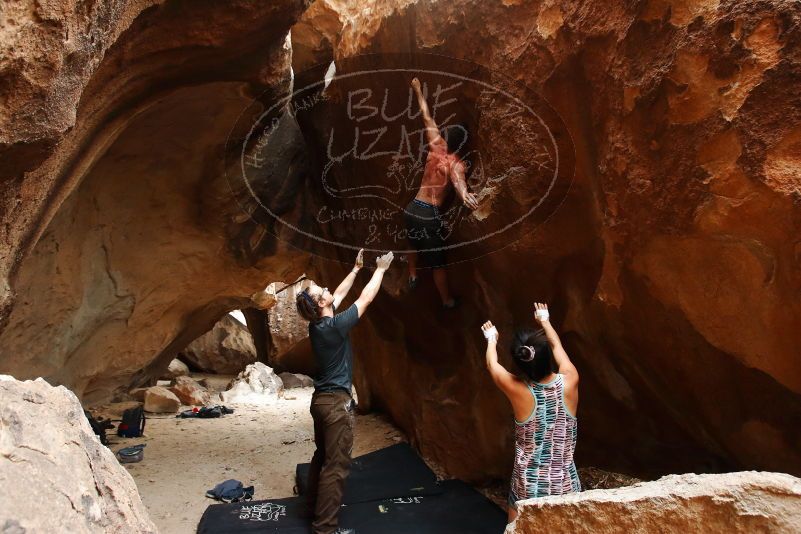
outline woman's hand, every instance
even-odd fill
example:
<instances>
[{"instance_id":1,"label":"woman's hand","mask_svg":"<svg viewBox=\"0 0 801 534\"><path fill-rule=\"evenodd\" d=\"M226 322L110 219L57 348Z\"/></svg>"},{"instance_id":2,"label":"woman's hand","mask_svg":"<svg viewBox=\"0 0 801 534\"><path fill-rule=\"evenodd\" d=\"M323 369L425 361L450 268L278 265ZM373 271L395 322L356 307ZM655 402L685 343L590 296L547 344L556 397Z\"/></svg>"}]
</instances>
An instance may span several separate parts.
<instances>
[{"instance_id":1,"label":"woman's hand","mask_svg":"<svg viewBox=\"0 0 801 534\"><path fill-rule=\"evenodd\" d=\"M498 336L498 332L495 326L490 322L492 321L487 321L482 327L482 332L487 340L488 344L492 344L497 343Z\"/></svg>"},{"instance_id":2,"label":"woman's hand","mask_svg":"<svg viewBox=\"0 0 801 534\"><path fill-rule=\"evenodd\" d=\"M354 270L360 270L363 266L363 257L364 249L360 249L357 255L354 266Z\"/></svg>"},{"instance_id":3,"label":"woman's hand","mask_svg":"<svg viewBox=\"0 0 801 534\"><path fill-rule=\"evenodd\" d=\"M411 81L411 86L416 90L414 91L419 91L421 87L419 79L416 77L414 77Z\"/></svg>"},{"instance_id":4,"label":"woman's hand","mask_svg":"<svg viewBox=\"0 0 801 534\"><path fill-rule=\"evenodd\" d=\"M549 312L547 304L543 303L535 302L534 305L534 317L535 321L541 325L545 323L549 322Z\"/></svg>"}]
</instances>

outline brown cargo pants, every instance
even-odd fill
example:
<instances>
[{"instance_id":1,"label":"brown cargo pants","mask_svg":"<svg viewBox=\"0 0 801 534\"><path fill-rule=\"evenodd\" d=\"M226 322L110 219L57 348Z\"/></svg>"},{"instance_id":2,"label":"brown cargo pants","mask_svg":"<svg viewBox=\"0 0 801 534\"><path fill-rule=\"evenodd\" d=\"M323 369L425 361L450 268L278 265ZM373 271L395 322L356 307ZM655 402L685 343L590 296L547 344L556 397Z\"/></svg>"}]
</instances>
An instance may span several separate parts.
<instances>
[{"instance_id":1,"label":"brown cargo pants","mask_svg":"<svg viewBox=\"0 0 801 534\"><path fill-rule=\"evenodd\" d=\"M314 519L312 526L313 534L331 534L337 530L338 522L337 517L342 501L345 481L349 472L353 441L354 413L354 405L350 394L342 389L330 392L315 392L312 397L310 411L313 418L316 449L311 462L308 484L307 500L309 509L314 511Z\"/></svg>"}]
</instances>

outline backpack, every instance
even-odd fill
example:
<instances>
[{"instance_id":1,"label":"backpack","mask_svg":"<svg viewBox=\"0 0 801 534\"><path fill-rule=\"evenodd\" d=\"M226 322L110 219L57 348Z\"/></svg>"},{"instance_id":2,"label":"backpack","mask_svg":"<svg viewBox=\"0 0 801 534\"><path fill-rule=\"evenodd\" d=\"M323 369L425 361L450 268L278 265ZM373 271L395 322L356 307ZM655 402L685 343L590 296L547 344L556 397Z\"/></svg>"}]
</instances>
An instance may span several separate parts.
<instances>
[{"instance_id":1,"label":"backpack","mask_svg":"<svg viewBox=\"0 0 801 534\"><path fill-rule=\"evenodd\" d=\"M102 445L108 445L108 442L106 434L106 430L115 427L109 420L103 419L97 419L91 415L88 411L84 410L84 412L94 433L98 436Z\"/></svg>"},{"instance_id":2,"label":"backpack","mask_svg":"<svg viewBox=\"0 0 801 534\"><path fill-rule=\"evenodd\" d=\"M121 423L118 425L117 432L118 436L130 438L135 437L139 437L143 435L146 419L144 414L144 410L142 406L128 409L123 412Z\"/></svg>"}]
</instances>

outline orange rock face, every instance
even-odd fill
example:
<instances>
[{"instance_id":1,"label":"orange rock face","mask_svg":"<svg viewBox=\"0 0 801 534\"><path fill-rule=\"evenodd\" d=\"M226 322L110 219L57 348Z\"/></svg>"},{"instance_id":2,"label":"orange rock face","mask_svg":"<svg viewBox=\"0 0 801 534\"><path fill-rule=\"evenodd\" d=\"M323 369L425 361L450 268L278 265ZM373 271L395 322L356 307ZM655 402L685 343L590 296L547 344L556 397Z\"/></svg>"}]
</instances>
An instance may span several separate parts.
<instances>
[{"instance_id":1,"label":"orange rock face","mask_svg":"<svg viewBox=\"0 0 801 534\"><path fill-rule=\"evenodd\" d=\"M461 311L447 315L439 311L433 287L427 280L412 296L402 295L403 273L395 272L355 337L360 403L387 410L421 448L459 476L473 478L507 474L511 456L511 411L483 370L483 342L478 325L490 318L499 325L502 345L518 325L529 324L532 300L549 300L561 337L582 373L578 462L645 474L748 468L801 472L801 360L797 359L801 338L801 225L799 163L801 9L797 5L658 1L618 4L602 2L373 2L360 14L326 3L348 22L332 42L338 75L347 74L363 53L435 53L476 62L537 90L562 117L575 149L575 177L561 207L545 222L524 225L513 245L450 269L452 285L466 300ZM472 120L477 127L476 146L489 166L502 166L534 152L496 108L486 104ZM480 236L482 222L526 195L526 190L506 191L502 188L456 231L458 240ZM324 114L300 123L308 131L326 132L332 119ZM320 262L323 283L332 285L344 272Z\"/></svg>"}]
</instances>

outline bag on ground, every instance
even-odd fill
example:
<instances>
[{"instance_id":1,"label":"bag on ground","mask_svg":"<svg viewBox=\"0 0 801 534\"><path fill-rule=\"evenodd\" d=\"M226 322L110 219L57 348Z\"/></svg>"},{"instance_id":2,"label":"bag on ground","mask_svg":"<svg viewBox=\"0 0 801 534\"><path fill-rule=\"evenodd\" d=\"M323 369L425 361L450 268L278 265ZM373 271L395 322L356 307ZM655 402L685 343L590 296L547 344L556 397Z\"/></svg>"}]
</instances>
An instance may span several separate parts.
<instances>
[{"instance_id":1,"label":"bag on ground","mask_svg":"<svg viewBox=\"0 0 801 534\"><path fill-rule=\"evenodd\" d=\"M252 499L254 492L254 486L244 487L241 481L230 479L216 485L213 489L206 491L207 497L229 503L250 500Z\"/></svg>"},{"instance_id":2,"label":"bag on ground","mask_svg":"<svg viewBox=\"0 0 801 534\"><path fill-rule=\"evenodd\" d=\"M122 420L117 429L117 435L123 437L132 438L137 437L141 437L143 434L146 419L144 414L144 410L142 406L128 409L123 412Z\"/></svg>"}]
</instances>

